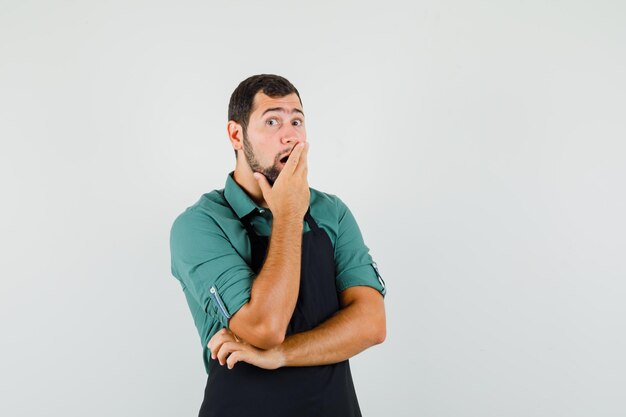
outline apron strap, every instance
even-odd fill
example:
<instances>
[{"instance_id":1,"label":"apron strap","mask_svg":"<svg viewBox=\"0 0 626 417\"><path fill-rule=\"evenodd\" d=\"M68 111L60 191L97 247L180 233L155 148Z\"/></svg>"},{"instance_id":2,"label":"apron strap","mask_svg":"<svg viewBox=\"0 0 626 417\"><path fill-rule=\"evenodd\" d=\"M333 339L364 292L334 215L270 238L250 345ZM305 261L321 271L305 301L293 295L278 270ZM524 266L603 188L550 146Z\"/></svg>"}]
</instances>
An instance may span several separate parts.
<instances>
[{"instance_id":1,"label":"apron strap","mask_svg":"<svg viewBox=\"0 0 626 417\"><path fill-rule=\"evenodd\" d=\"M313 218L310 213L310 206L305 215L305 219L309 225L309 226L313 232L315 234L319 233L320 229L319 227Z\"/></svg>"},{"instance_id":2,"label":"apron strap","mask_svg":"<svg viewBox=\"0 0 626 417\"><path fill-rule=\"evenodd\" d=\"M254 236L258 236L254 230L250 221L251 218L256 214L255 211L251 211L248 215L245 216L240 219L248 234Z\"/></svg>"}]
</instances>

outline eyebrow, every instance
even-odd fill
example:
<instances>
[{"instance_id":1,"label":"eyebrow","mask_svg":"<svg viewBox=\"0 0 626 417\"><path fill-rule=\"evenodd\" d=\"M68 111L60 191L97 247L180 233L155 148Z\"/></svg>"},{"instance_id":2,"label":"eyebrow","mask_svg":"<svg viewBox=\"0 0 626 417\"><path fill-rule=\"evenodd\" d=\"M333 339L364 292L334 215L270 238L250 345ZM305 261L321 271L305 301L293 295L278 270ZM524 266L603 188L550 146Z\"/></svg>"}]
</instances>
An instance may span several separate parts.
<instances>
[{"instance_id":1,"label":"eyebrow","mask_svg":"<svg viewBox=\"0 0 626 417\"><path fill-rule=\"evenodd\" d=\"M264 111L261 116L268 112L274 111L287 112L284 107L276 107L272 108L269 108ZM295 109L292 109L291 113L297 113L295 112L302 114L304 117L304 115L303 111L297 108L293 108Z\"/></svg>"}]
</instances>

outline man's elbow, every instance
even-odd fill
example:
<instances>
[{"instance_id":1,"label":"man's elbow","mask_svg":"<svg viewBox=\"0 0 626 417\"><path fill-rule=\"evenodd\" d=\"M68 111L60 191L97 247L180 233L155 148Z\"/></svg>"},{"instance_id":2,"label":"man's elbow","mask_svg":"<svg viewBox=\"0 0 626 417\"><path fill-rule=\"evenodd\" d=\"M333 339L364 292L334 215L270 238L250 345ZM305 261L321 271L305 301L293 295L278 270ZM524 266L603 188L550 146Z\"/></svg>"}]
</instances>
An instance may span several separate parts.
<instances>
[{"instance_id":1,"label":"man's elbow","mask_svg":"<svg viewBox=\"0 0 626 417\"><path fill-rule=\"evenodd\" d=\"M257 347L263 349L271 349L280 345L284 342L285 336L285 329L281 330L275 327L268 325L261 325L259 330L257 339L256 343L252 343Z\"/></svg>"},{"instance_id":2,"label":"man's elbow","mask_svg":"<svg viewBox=\"0 0 626 417\"><path fill-rule=\"evenodd\" d=\"M379 344L381 344L385 341L386 337L386 326L383 324L382 326L378 326L373 334L372 339L374 345Z\"/></svg>"},{"instance_id":3,"label":"man's elbow","mask_svg":"<svg viewBox=\"0 0 626 417\"><path fill-rule=\"evenodd\" d=\"M375 319L371 321L370 330L370 334L371 340L373 345L380 344L384 342L386 338L386 318L383 309L381 314L377 315Z\"/></svg>"},{"instance_id":4,"label":"man's elbow","mask_svg":"<svg viewBox=\"0 0 626 417\"><path fill-rule=\"evenodd\" d=\"M280 329L276 326L271 325L271 323L258 323L242 325L240 322L233 322L231 319L231 329L247 343L264 350L271 349L283 343L285 337L286 329Z\"/></svg>"}]
</instances>

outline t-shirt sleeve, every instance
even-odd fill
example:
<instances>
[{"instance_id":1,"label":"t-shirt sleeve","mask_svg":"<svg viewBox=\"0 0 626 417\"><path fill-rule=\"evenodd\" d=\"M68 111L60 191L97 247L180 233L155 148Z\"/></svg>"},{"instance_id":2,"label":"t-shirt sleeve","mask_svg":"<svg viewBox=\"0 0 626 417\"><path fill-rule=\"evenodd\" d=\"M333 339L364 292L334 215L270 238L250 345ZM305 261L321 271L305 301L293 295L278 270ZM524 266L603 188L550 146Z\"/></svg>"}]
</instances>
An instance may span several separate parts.
<instances>
[{"instance_id":1,"label":"t-shirt sleeve","mask_svg":"<svg viewBox=\"0 0 626 417\"><path fill-rule=\"evenodd\" d=\"M229 318L249 301L254 273L232 245L222 230L208 214L199 210L189 209L176 218L172 226L170 235L171 267L172 273L188 291L198 304L208 314L217 318L223 327L228 327Z\"/></svg>"},{"instance_id":2,"label":"t-shirt sleeve","mask_svg":"<svg viewBox=\"0 0 626 417\"><path fill-rule=\"evenodd\" d=\"M336 282L338 291L342 291L349 287L361 285L373 287L377 290L384 296L386 295L386 285L379 272L376 264L369 253L369 249L365 244L361 232L353 215L349 209L342 200L335 196L337 208L338 220L337 238L335 246Z\"/></svg>"}]
</instances>

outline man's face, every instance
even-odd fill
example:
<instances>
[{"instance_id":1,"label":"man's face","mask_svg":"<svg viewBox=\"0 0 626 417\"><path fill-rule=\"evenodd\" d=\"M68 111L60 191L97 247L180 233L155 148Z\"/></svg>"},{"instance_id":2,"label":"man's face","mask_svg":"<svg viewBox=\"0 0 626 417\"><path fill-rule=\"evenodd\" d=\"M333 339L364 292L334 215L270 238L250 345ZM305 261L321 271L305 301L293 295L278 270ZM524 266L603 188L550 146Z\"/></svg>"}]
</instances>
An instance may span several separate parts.
<instances>
[{"instance_id":1,"label":"man's face","mask_svg":"<svg viewBox=\"0 0 626 417\"><path fill-rule=\"evenodd\" d=\"M287 157L291 151L298 143L306 141L306 134L303 110L297 95L293 93L284 97L272 98L259 91L255 96L247 130L243 135L244 153L247 162L253 172L260 172L267 178L268 182L272 185L284 167Z\"/></svg>"}]
</instances>

